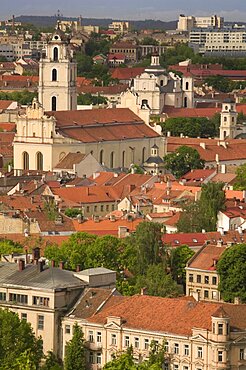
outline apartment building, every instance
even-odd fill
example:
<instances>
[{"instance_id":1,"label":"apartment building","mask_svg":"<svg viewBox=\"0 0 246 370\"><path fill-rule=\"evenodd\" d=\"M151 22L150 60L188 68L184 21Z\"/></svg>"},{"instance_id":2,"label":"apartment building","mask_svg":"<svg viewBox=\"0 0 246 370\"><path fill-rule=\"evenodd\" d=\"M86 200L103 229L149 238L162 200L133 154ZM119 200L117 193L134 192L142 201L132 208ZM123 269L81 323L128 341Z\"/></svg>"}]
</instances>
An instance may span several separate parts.
<instances>
[{"instance_id":1,"label":"apartment building","mask_svg":"<svg viewBox=\"0 0 246 370\"><path fill-rule=\"evenodd\" d=\"M216 15L208 16L202 16L198 17L192 16L186 16L182 13L179 17L178 25L177 26L177 30L182 32L186 31L190 32L193 28L215 28L219 29L224 27L224 18Z\"/></svg>"},{"instance_id":2,"label":"apartment building","mask_svg":"<svg viewBox=\"0 0 246 370\"><path fill-rule=\"evenodd\" d=\"M189 296L193 296L199 299L211 301L222 301L221 295L218 289L219 281L219 276L217 272L216 267L218 261L220 257L227 247L227 245L223 245L222 240L218 241L217 245L206 244L190 259L186 267L186 294Z\"/></svg>"},{"instance_id":3,"label":"apartment building","mask_svg":"<svg viewBox=\"0 0 246 370\"><path fill-rule=\"evenodd\" d=\"M222 303L198 302L191 298L165 298L142 295L137 295L130 297L118 297L115 292L109 292L99 296L97 291L91 290L81 300L69 314L65 316L62 322L63 349L72 336L72 327L76 321L82 327L86 340L88 368L95 370L100 369L117 353L126 351L132 345L135 361L140 362L148 358L150 346L153 341L157 344L165 343L166 353L164 361L164 369L200 370L205 369L209 370L226 369L245 369L246 359L245 327L246 323L246 305L235 305Z\"/></svg>"},{"instance_id":4,"label":"apartment building","mask_svg":"<svg viewBox=\"0 0 246 370\"><path fill-rule=\"evenodd\" d=\"M246 29L210 29L202 28L200 29L195 29L191 30L189 37L189 45L196 51L202 54L224 55L228 55L243 56L246 52Z\"/></svg>"}]
</instances>

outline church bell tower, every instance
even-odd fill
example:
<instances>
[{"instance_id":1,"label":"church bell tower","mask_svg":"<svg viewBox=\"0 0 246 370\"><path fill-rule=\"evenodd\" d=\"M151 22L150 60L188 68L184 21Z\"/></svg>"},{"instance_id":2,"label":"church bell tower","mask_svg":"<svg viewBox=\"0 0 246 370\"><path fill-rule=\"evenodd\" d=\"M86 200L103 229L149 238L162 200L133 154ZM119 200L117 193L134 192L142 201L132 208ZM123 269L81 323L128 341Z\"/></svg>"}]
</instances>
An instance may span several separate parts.
<instances>
[{"instance_id":1,"label":"church bell tower","mask_svg":"<svg viewBox=\"0 0 246 370\"><path fill-rule=\"evenodd\" d=\"M77 76L77 66L72 57L72 53L69 46L69 43L64 32L60 31L59 26L53 34L51 39L47 45L46 56L40 60L39 69L39 80L38 99L45 111L77 110L76 78Z\"/></svg>"}]
</instances>

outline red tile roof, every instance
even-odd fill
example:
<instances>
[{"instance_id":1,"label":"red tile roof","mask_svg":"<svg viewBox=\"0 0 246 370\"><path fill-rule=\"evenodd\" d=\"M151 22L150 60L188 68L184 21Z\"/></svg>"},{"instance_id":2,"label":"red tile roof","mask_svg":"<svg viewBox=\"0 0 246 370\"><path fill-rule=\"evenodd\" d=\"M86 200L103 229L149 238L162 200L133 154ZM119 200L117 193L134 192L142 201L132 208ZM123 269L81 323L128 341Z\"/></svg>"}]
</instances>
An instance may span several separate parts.
<instances>
[{"instance_id":1,"label":"red tile roof","mask_svg":"<svg viewBox=\"0 0 246 370\"><path fill-rule=\"evenodd\" d=\"M98 94L103 95L114 95L119 94L127 90L128 86L129 85L121 84L116 84L118 85L106 86L94 86L88 85L90 86L84 86L77 88L77 92L82 93Z\"/></svg>"},{"instance_id":2,"label":"red tile roof","mask_svg":"<svg viewBox=\"0 0 246 370\"><path fill-rule=\"evenodd\" d=\"M187 245L191 247L202 247L207 239L207 237L205 233L176 233L174 234L164 234L162 238L164 244L167 244L172 246L173 247L177 247L181 245Z\"/></svg>"},{"instance_id":3,"label":"red tile roof","mask_svg":"<svg viewBox=\"0 0 246 370\"><path fill-rule=\"evenodd\" d=\"M55 117L58 130L59 129L60 133L77 140L86 143L102 141L114 141L130 139L140 139L157 137L161 136L150 128L136 115L128 108L110 109L85 110L81 111L63 111L47 112L47 115Z\"/></svg>"},{"instance_id":4,"label":"red tile roof","mask_svg":"<svg viewBox=\"0 0 246 370\"><path fill-rule=\"evenodd\" d=\"M130 80L143 73L145 69L144 67L135 67L131 68L116 68L112 71L111 76L112 78L120 80Z\"/></svg>"},{"instance_id":5,"label":"red tile roof","mask_svg":"<svg viewBox=\"0 0 246 370\"><path fill-rule=\"evenodd\" d=\"M164 113L169 117L203 117L212 118L216 113L220 113L221 111L221 107L207 108L175 108L170 106L166 106L164 110ZM246 114L246 104L237 104L236 109L238 113L242 112L242 113Z\"/></svg>"},{"instance_id":6,"label":"red tile roof","mask_svg":"<svg viewBox=\"0 0 246 370\"><path fill-rule=\"evenodd\" d=\"M80 153L68 153L55 167L55 168L60 169L73 169L73 167L75 164L79 164L87 155Z\"/></svg>"},{"instance_id":7,"label":"red tile roof","mask_svg":"<svg viewBox=\"0 0 246 370\"><path fill-rule=\"evenodd\" d=\"M9 108L9 106L15 101L11 100L0 100L0 110L4 110Z\"/></svg>"},{"instance_id":8,"label":"red tile roof","mask_svg":"<svg viewBox=\"0 0 246 370\"><path fill-rule=\"evenodd\" d=\"M192 335L192 328L198 328L212 331L212 322L211 317L217 313L221 306L230 318L230 324L232 329L237 330L245 330L246 324L246 305L238 305L221 303L197 302L194 299L185 297L179 298L165 298L141 295L136 295L131 297L127 297L121 302L105 309L87 319L91 322L102 324L106 324L108 316L121 317L123 328L130 328L142 330L146 330L165 333L170 333L184 335Z\"/></svg>"},{"instance_id":9,"label":"red tile roof","mask_svg":"<svg viewBox=\"0 0 246 370\"><path fill-rule=\"evenodd\" d=\"M183 138L177 137L168 137L167 140L167 152L174 152L179 146L185 145L196 149L199 153L202 159L203 159L207 162L215 162L217 154L219 161L223 161L238 160L246 159L246 140L242 139L234 139L226 140L226 144L216 139ZM205 143L205 148L200 145L204 145Z\"/></svg>"},{"instance_id":10,"label":"red tile roof","mask_svg":"<svg viewBox=\"0 0 246 370\"><path fill-rule=\"evenodd\" d=\"M59 196L61 199L68 200L78 203L91 203L110 202L114 202L119 199L119 195L116 189L112 187L106 186L91 186L89 187L72 187L64 188L52 189L54 194Z\"/></svg>"},{"instance_id":11,"label":"red tile roof","mask_svg":"<svg viewBox=\"0 0 246 370\"><path fill-rule=\"evenodd\" d=\"M224 246L217 246L209 244L202 247L192 258L188 264L188 267L191 268L210 271L215 271L216 269L216 265L222 254L226 249L228 247Z\"/></svg>"}]
</instances>

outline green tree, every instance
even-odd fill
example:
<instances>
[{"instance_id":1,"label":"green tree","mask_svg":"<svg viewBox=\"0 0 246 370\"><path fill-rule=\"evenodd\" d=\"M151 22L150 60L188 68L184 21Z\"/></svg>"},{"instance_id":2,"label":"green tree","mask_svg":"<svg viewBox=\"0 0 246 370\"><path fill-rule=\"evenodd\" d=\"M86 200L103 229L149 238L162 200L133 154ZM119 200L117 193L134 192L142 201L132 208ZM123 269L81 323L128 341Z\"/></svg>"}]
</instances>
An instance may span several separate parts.
<instances>
[{"instance_id":1,"label":"green tree","mask_svg":"<svg viewBox=\"0 0 246 370\"><path fill-rule=\"evenodd\" d=\"M185 285L186 277L186 272L185 268L188 261L194 254L195 253L189 246L185 245L182 245L176 248L172 249L171 248L170 264L171 272L172 276L175 281L184 285Z\"/></svg>"},{"instance_id":2,"label":"green tree","mask_svg":"<svg viewBox=\"0 0 246 370\"><path fill-rule=\"evenodd\" d=\"M226 249L221 256L217 265L217 270L220 278L219 289L221 293L224 300L229 302L233 302L235 298L240 298L243 303L246 303L246 268L245 270L246 262L246 244L238 244Z\"/></svg>"},{"instance_id":3,"label":"green tree","mask_svg":"<svg viewBox=\"0 0 246 370\"><path fill-rule=\"evenodd\" d=\"M53 352L49 351L45 357L45 362L43 366L40 368L43 370L60 370L63 368L60 365L60 363Z\"/></svg>"},{"instance_id":4,"label":"green tree","mask_svg":"<svg viewBox=\"0 0 246 370\"><path fill-rule=\"evenodd\" d=\"M244 164L237 167L236 172L236 180L233 186L233 189L238 190L246 190L246 164Z\"/></svg>"},{"instance_id":5,"label":"green tree","mask_svg":"<svg viewBox=\"0 0 246 370\"><path fill-rule=\"evenodd\" d=\"M192 169L200 169L204 167L205 162L201 159L199 154L197 150L193 148L186 146L181 146L175 150L175 152L168 154L164 157L165 167L168 170L177 178L181 177L183 175L188 172Z\"/></svg>"},{"instance_id":6,"label":"green tree","mask_svg":"<svg viewBox=\"0 0 246 370\"><path fill-rule=\"evenodd\" d=\"M66 344L65 350L64 369L67 370L85 370L86 368L86 361L84 343L84 336L82 330L78 325L77 323L76 323L73 328L73 336L71 340Z\"/></svg>"},{"instance_id":7,"label":"green tree","mask_svg":"<svg viewBox=\"0 0 246 370\"><path fill-rule=\"evenodd\" d=\"M0 310L0 357L1 369L5 370L14 369L32 370L38 368L43 355L42 346L42 340L36 338L30 325L24 320L20 320L17 314L6 310ZM22 368L18 365L22 364Z\"/></svg>"},{"instance_id":8,"label":"green tree","mask_svg":"<svg viewBox=\"0 0 246 370\"><path fill-rule=\"evenodd\" d=\"M171 275L166 274L163 264L159 264L153 265L148 266L146 274L142 275L138 275L136 282L136 286L135 288L137 292L140 292L141 288L146 288L148 295L156 296L169 297L177 297L181 292L181 291L176 282L173 280Z\"/></svg>"},{"instance_id":9,"label":"green tree","mask_svg":"<svg viewBox=\"0 0 246 370\"><path fill-rule=\"evenodd\" d=\"M120 267L119 265L120 257L119 258L120 252L120 248L121 240L116 237L109 235L107 235L96 239L88 250L86 259L86 263L88 267L97 267L102 266L106 268L111 269L115 271L119 271Z\"/></svg>"},{"instance_id":10,"label":"green tree","mask_svg":"<svg viewBox=\"0 0 246 370\"><path fill-rule=\"evenodd\" d=\"M202 217L202 222L203 228L207 231L216 231L218 212L224 209L225 205L225 193L223 189L225 183L216 183L210 182L202 185L202 190L200 199L199 204L200 210Z\"/></svg>"},{"instance_id":11,"label":"green tree","mask_svg":"<svg viewBox=\"0 0 246 370\"><path fill-rule=\"evenodd\" d=\"M106 364L103 368L105 370L136 370L137 368L134 362L133 353L132 347L129 347L125 353L117 354L116 354L114 359Z\"/></svg>"},{"instance_id":12,"label":"green tree","mask_svg":"<svg viewBox=\"0 0 246 370\"><path fill-rule=\"evenodd\" d=\"M140 44L143 45L159 45L158 41L151 37L146 37L148 36L144 37L141 41L140 39Z\"/></svg>"},{"instance_id":13,"label":"green tree","mask_svg":"<svg viewBox=\"0 0 246 370\"><path fill-rule=\"evenodd\" d=\"M5 239L6 238L1 238L0 241L0 253L1 255L4 254L16 253L21 252L19 253L23 252L23 247L17 243L16 243L11 240Z\"/></svg>"},{"instance_id":14,"label":"green tree","mask_svg":"<svg viewBox=\"0 0 246 370\"><path fill-rule=\"evenodd\" d=\"M200 206L199 202L189 202L184 205L183 208L181 215L177 223L177 226L178 232L187 233L197 232L201 232L203 228L202 223L202 216L200 212Z\"/></svg>"},{"instance_id":15,"label":"green tree","mask_svg":"<svg viewBox=\"0 0 246 370\"><path fill-rule=\"evenodd\" d=\"M162 238L163 232L163 225L158 223L144 221L137 226L135 234L131 236L128 240L133 246L134 250L136 247L137 259L137 264L134 268L135 272L142 274L146 272L149 265L157 264L161 262L161 253L163 246Z\"/></svg>"}]
</instances>

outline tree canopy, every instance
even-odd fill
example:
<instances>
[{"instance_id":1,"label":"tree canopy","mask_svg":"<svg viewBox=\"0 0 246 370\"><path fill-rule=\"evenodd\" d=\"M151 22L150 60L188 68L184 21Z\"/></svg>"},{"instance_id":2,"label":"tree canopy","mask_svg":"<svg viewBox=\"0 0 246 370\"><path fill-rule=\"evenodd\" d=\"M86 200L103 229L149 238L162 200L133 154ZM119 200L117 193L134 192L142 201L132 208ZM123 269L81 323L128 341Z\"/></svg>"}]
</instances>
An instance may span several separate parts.
<instances>
[{"instance_id":1,"label":"tree canopy","mask_svg":"<svg viewBox=\"0 0 246 370\"><path fill-rule=\"evenodd\" d=\"M168 170L177 178L178 178L190 171L192 169L202 169L204 166L205 162L201 159L199 154L197 150L193 148L183 145L176 149L175 152L168 154L164 157L165 167Z\"/></svg>"},{"instance_id":2,"label":"tree canopy","mask_svg":"<svg viewBox=\"0 0 246 370\"><path fill-rule=\"evenodd\" d=\"M179 232L201 232L203 229L207 231L215 231L217 224L217 218L218 212L224 209L225 203L225 193L223 189L224 185L223 183L214 183L210 182L210 183L202 185L201 197L198 201L194 202L190 202L184 205L183 211L177 225Z\"/></svg>"},{"instance_id":3,"label":"tree canopy","mask_svg":"<svg viewBox=\"0 0 246 370\"><path fill-rule=\"evenodd\" d=\"M17 314L6 310L0 310L0 364L2 370L16 369L20 369L20 363L23 367L26 365L25 369L38 369L43 354L42 345L42 340L36 338L30 324L24 320L20 320Z\"/></svg>"},{"instance_id":4,"label":"tree canopy","mask_svg":"<svg viewBox=\"0 0 246 370\"><path fill-rule=\"evenodd\" d=\"M236 180L233 186L233 189L238 190L246 190L246 164L244 164L237 167L236 172Z\"/></svg>"},{"instance_id":5,"label":"tree canopy","mask_svg":"<svg viewBox=\"0 0 246 370\"><path fill-rule=\"evenodd\" d=\"M64 370L86 370L86 361L84 343L84 336L81 327L76 323L73 327L73 336L71 340L66 344L65 353L64 366Z\"/></svg>"},{"instance_id":6,"label":"tree canopy","mask_svg":"<svg viewBox=\"0 0 246 370\"><path fill-rule=\"evenodd\" d=\"M246 248L246 244L238 244L226 249L221 256L217 265L217 270L220 278L219 287L223 300L229 302L233 302L235 298L241 298L242 303L246 303Z\"/></svg>"}]
</instances>

